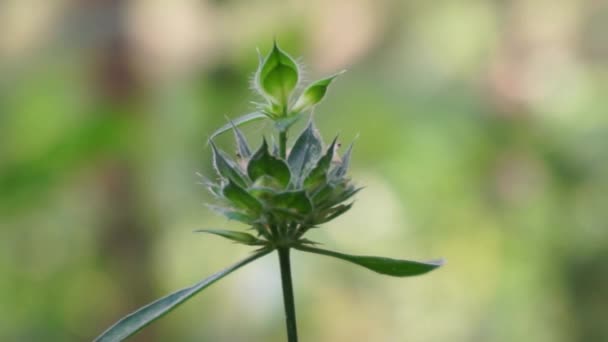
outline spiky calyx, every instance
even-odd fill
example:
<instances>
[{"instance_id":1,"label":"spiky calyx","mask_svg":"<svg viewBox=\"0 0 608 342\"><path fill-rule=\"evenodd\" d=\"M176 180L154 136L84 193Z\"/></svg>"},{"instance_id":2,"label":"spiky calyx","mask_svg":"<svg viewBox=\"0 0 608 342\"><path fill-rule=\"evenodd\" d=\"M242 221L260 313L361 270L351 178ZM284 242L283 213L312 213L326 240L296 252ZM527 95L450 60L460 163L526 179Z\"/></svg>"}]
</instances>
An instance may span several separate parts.
<instances>
[{"instance_id":1,"label":"spiky calyx","mask_svg":"<svg viewBox=\"0 0 608 342\"><path fill-rule=\"evenodd\" d=\"M212 143L214 165L218 178L217 182L207 181L207 185L211 193L221 201L222 205L209 207L230 219L242 222L254 229L257 234L257 240L233 240L247 244L278 247L293 246L311 242L302 237L308 230L336 218L351 208L352 203L346 203L360 189L353 185L347 174L351 150L350 147L340 160L337 156L337 138L326 148L312 120L295 141L285 159L280 157L276 148L270 149L265 139L257 151L253 154L246 139L238 127L233 127L237 145L237 155L234 160Z\"/></svg>"}]
</instances>

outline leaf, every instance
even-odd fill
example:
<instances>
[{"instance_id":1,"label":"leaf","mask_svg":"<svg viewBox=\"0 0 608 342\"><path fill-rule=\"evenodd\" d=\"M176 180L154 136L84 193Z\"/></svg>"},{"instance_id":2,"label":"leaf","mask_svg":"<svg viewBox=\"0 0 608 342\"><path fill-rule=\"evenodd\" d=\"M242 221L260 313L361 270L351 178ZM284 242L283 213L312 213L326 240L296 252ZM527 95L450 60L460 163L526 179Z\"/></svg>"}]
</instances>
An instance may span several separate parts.
<instances>
[{"instance_id":1,"label":"leaf","mask_svg":"<svg viewBox=\"0 0 608 342\"><path fill-rule=\"evenodd\" d=\"M303 113L289 113L289 116L285 117L281 117L274 119L275 126L278 131L285 131L287 130L300 119L303 115Z\"/></svg>"},{"instance_id":2,"label":"leaf","mask_svg":"<svg viewBox=\"0 0 608 342\"><path fill-rule=\"evenodd\" d=\"M237 118L226 124L220 127L220 128L213 132L209 139L210 141L219 135L231 129L235 126L237 127L241 125L258 119L267 118L267 115L261 112L255 112L249 113Z\"/></svg>"},{"instance_id":3,"label":"leaf","mask_svg":"<svg viewBox=\"0 0 608 342\"><path fill-rule=\"evenodd\" d=\"M326 179L326 176L332 161L334 153L337 140L337 136L327 150L326 154L318 161L316 165L309 174L308 174L304 183L307 188L316 188L318 185L323 184Z\"/></svg>"},{"instance_id":4,"label":"leaf","mask_svg":"<svg viewBox=\"0 0 608 342\"><path fill-rule=\"evenodd\" d=\"M295 103L292 109L293 112L301 112L310 109L315 105L319 103L324 97L327 91L328 87L334 79L346 71L343 71L338 73L324 79L319 80L309 85L302 93L298 99Z\"/></svg>"},{"instance_id":5,"label":"leaf","mask_svg":"<svg viewBox=\"0 0 608 342\"><path fill-rule=\"evenodd\" d=\"M213 155L213 164L215 169L219 176L233 181L239 185L244 187L247 183L244 175L239 170L237 165L226 156L223 152L218 149L213 141L209 141L212 147Z\"/></svg>"},{"instance_id":6,"label":"leaf","mask_svg":"<svg viewBox=\"0 0 608 342\"><path fill-rule=\"evenodd\" d=\"M261 212L263 208L261 203L254 197L242 188L236 184L231 180L229 180L229 183L223 188L222 192L225 198L227 199L236 206L251 212L257 214Z\"/></svg>"},{"instance_id":7,"label":"leaf","mask_svg":"<svg viewBox=\"0 0 608 342\"><path fill-rule=\"evenodd\" d=\"M256 218L248 215L233 208L211 205L206 205L213 211L222 215L230 220L238 221L247 224L252 224Z\"/></svg>"},{"instance_id":8,"label":"leaf","mask_svg":"<svg viewBox=\"0 0 608 342\"><path fill-rule=\"evenodd\" d=\"M297 214L304 215L308 215L312 210L312 204L305 191L289 191L287 192L279 193L271 198L271 205L275 208L285 209L296 212Z\"/></svg>"},{"instance_id":9,"label":"leaf","mask_svg":"<svg viewBox=\"0 0 608 342\"><path fill-rule=\"evenodd\" d=\"M275 40L272 50L261 65L257 74L257 82L262 94L273 99L277 103L281 104L285 106L291 93L298 83L299 73L297 64L292 57L279 48Z\"/></svg>"},{"instance_id":10,"label":"leaf","mask_svg":"<svg viewBox=\"0 0 608 342\"><path fill-rule=\"evenodd\" d=\"M247 159L251 156L251 152L249 146L245 137L241 130L233 123L235 122L230 121L233 130L235 135L235 139L237 143L237 150L241 158L246 159Z\"/></svg>"},{"instance_id":11,"label":"leaf","mask_svg":"<svg viewBox=\"0 0 608 342\"><path fill-rule=\"evenodd\" d=\"M217 235L234 241L240 243L247 245L265 245L264 241L259 239L256 237L248 233L236 231L228 230L204 229L203 229L193 231L199 233L207 233Z\"/></svg>"},{"instance_id":12,"label":"leaf","mask_svg":"<svg viewBox=\"0 0 608 342\"><path fill-rule=\"evenodd\" d=\"M414 276L423 274L431 271L443 265L443 260L424 262L394 259L382 257L368 256L362 256L350 255L303 245L298 245L293 247L302 251L329 256L348 261L376 272L382 274L399 277Z\"/></svg>"},{"instance_id":13,"label":"leaf","mask_svg":"<svg viewBox=\"0 0 608 342\"><path fill-rule=\"evenodd\" d=\"M289 183L291 176L289 168L284 161L269 154L266 141L264 138L262 145L256 153L254 154L249 162L247 169L248 175L254 183L259 178L265 176L269 176L277 180L284 189Z\"/></svg>"},{"instance_id":14,"label":"leaf","mask_svg":"<svg viewBox=\"0 0 608 342\"><path fill-rule=\"evenodd\" d=\"M126 316L120 320L100 335L93 341L100 342L111 342L122 341L131 336L149 324L158 319L215 282L243 266L273 251L269 249L262 249L254 254L223 270L216 273L192 286L175 292L153 302Z\"/></svg>"},{"instance_id":15,"label":"leaf","mask_svg":"<svg viewBox=\"0 0 608 342\"><path fill-rule=\"evenodd\" d=\"M221 197L220 185L217 184L213 182L208 178L202 174L201 173L197 173L197 174L201 179L202 180L198 183L204 186L213 196L217 197Z\"/></svg>"},{"instance_id":16,"label":"leaf","mask_svg":"<svg viewBox=\"0 0 608 342\"><path fill-rule=\"evenodd\" d=\"M329 183L322 187L316 192L312 195L312 199L316 209L322 209L329 208L339 203L343 202L347 200L353 196L362 189L361 187L357 188L353 186L347 182L342 183L334 184Z\"/></svg>"},{"instance_id":17,"label":"leaf","mask_svg":"<svg viewBox=\"0 0 608 342\"><path fill-rule=\"evenodd\" d=\"M333 208L329 209L322 213L321 217L319 221L315 222L315 224L320 224L328 222L343 214L347 211L352 207L353 203L349 203L351 204L345 204L339 205Z\"/></svg>"},{"instance_id":18,"label":"leaf","mask_svg":"<svg viewBox=\"0 0 608 342\"><path fill-rule=\"evenodd\" d=\"M351 143L342 158L342 161L339 166L332 170L331 175L333 178L338 179L343 178L346 174L348 170L350 162L352 152L353 144Z\"/></svg>"},{"instance_id":19,"label":"leaf","mask_svg":"<svg viewBox=\"0 0 608 342\"><path fill-rule=\"evenodd\" d=\"M288 157L288 162L289 166L292 171L292 181L297 187L301 182L302 177L312 168L319 158L322 152L322 142L318 132L314 125L312 119L309 124L296 140Z\"/></svg>"}]
</instances>

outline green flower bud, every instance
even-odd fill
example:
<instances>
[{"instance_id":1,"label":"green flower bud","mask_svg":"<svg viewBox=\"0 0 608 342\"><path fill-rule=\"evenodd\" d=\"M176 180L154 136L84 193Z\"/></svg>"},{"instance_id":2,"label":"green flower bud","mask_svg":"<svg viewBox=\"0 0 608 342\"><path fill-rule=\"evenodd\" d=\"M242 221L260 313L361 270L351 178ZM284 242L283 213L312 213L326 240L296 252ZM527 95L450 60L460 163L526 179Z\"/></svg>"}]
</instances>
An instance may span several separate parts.
<instances>
[{"instance_id":1,"label":"green flower bud","mask_svg":"<svg viewBox=\"0 0 608 342\"><path fill-rule=\"evenodd\" d=\"M280 105L281 109L286 107L291 94L297 85L299 77L298 67L293 58L279 48L275 40L273 48L269 54L260 65L256 77L256 86L262 95L276 105ZM273 110L278 109L273 106Z\"/></svg>"}]
</instances>

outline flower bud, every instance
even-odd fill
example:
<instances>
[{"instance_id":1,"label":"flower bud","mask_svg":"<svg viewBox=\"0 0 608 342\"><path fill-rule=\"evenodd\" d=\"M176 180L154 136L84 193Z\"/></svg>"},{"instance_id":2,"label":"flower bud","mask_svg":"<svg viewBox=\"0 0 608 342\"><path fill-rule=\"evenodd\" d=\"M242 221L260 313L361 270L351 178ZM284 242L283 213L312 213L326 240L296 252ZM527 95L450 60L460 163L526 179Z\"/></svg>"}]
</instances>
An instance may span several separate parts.
<instances>
[{"instance_id":1,"label":"flower bud","mask_svg":"<svg viewBox=\"0 0 608 342\"><path fill-rule=\"evenodd\" d=\"M280 105L281 108L285 108L292 92L295 88L298 82L299 76L298 66L291 56L281 50L275 42L272 50L260 65L256 77L256 85L260 93L265 97L269 99L272 103Z\"/></svg>"}]
</instances>

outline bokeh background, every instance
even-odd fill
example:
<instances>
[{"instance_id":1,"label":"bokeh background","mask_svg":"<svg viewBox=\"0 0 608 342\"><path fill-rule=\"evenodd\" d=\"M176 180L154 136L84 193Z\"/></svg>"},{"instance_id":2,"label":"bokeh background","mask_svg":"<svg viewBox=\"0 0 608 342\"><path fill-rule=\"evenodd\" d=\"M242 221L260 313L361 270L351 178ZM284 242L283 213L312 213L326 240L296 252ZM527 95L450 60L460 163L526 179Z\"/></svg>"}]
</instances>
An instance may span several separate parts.
<instances>
[{"instance_id":1,"label":"bokeh background","mask_svg":"<svg viewBox=\"0 0 608 342\"><path fill-rule=\"evenodd\" d=\"M608 3L600 0L422 1L341 0L278 1L192 0L6 0L0 1L0 341L88 341L124 314L167 293L189 285L246 256L249 249L214 237L192 234L194 228L243 228L214 215L203 205L209 198L194 172L212 174L207 136L229 117L252 111L249 81L257 63L256 47L267 53L275 36L283 47L306 63L308 81L346 68L314 115L327 141L338 131L344 144L357 138L352 175L365 188L357 197L355 209L311 234L328 248L345 252L417 259L446 258L446 267L420 278L389 279L337 260L294 252L295 285L300 333L302 341L608 341L608 290ZM278 260L273 254L231 275L142 332L133 341L285 341ZM270 131L268 123L249 124L244 130L255 142ZM229 134L217 142L226 150L234 148Z\"/></svg>"}]
</instances>

